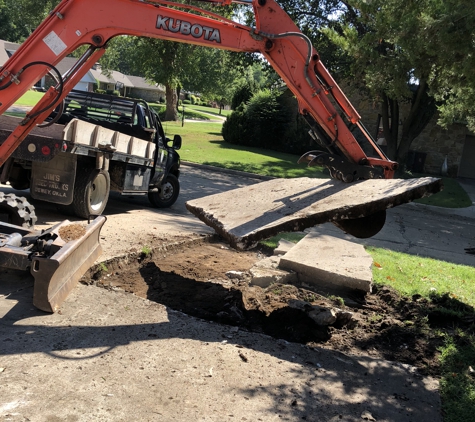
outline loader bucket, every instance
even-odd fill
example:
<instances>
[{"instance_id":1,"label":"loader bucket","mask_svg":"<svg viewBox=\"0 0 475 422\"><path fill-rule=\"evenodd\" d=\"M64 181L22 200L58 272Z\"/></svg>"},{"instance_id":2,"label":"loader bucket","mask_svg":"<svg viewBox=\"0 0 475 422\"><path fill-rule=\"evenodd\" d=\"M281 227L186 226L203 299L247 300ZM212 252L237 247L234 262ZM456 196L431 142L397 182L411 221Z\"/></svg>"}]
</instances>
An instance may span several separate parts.
<instances>
[{"instance_id":1,"label":"loader bucket","mask_svg":"<svg viewBox=\"0 0 475 422\"><path fill-rule=\"evenodd\" d=\"M32 261L31 272L35 279L33 301L34 306L46 312L53 312L57 311L70 292L75 286L77 282L92 265L102 252L99 240L100 231L106 220L105 216L100 216L86 226L86 231L84 235L78 239L65 243L60 240L64 244L58 251L48 258L40 257L35 257ZM56 233L62 227L72 223L65 219L55 230Z\"/></svg>"}]
</instances>

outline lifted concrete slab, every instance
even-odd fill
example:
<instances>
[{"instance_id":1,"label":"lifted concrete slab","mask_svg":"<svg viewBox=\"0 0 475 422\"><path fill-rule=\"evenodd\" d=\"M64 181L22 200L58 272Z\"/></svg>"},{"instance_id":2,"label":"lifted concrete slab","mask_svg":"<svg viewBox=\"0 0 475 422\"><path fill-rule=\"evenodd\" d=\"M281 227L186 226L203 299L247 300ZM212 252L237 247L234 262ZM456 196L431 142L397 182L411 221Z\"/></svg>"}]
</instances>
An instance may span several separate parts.
<instances>
[{"instance_id":1,"label":"lifted concrete slab","mask_svg":"<svg viewBox=\"0 0 475 422\"><path fill-rule=\"evenodd\" d=\"M239 249L246 249L252 247L259 241L285 231L298 231L324 223L365 217L440 191L443 185L441 179L428 177L415 179L379 179L360 181L348 184L332 179L299 178L293 179L276 179L218 194L186 202L186 208L229 242L232 247Z\"/></svg>"},{"instance_id":2,"label":"lifted concrete slab","mask_svg":"<svg viewBox=\"0 0 475 422\"><path fill-rule=\"evenodd\" d=\"M322 285L330 285L335 288L356 289L371 293L372 287L372 269L373 259L365 250L364 246L345 240L322 234L315 231L306 236L284 255L280 259L279 268L289 271L293 271L298 274L299 281L317 286Z\"/></svg>"}]
</instances>

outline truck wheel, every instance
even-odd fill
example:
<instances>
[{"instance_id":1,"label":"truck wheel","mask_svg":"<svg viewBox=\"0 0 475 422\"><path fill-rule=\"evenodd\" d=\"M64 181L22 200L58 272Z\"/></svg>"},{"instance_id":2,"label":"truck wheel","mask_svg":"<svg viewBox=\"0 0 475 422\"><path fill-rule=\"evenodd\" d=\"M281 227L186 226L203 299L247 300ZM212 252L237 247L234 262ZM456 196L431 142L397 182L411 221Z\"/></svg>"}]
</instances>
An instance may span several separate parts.
<instances>
[{"instance_id":1,"label":"truck wheel","mask_svg":"<svg viewBox=\"0 0 475 422\"><path fill-rule=\"evenodd\" d=\"M10 172L9 182L12 188L16 190L24 190L29 189L30 185L31 171L23 169L22 167L15 163L14 163Z\"/></svg>"},{"instance_id":2,"label":"truck wheel","mask_svg":"<svg viewBox=\"0 0 475 422\"><path fill-rule=\"evenodd\" d=\"M180 189L179 179L174 174L168 174L168 175L157 192L149 192L148 197L150 202L154 207L161 208L167 208L173 205L176 201L178 197Z\"/></svg>"},{"instance_id":3,"label":"truck wheel","mask_svg":"<svg viewBox=\"0 0 475 422\"><path fill-rule=\"evenodd\" d=\"M11 187L16 190L24 190L29 189L30 185L30 182L27 180L14 180L16 181L10 180L9 182Z\"/></svg>"},{"instance_id":4,"label":"truck wheel","mask_svg":"<svg viewBox=\"0 0 475 422\"><path fill-rule=\"evenodd\" d=\"M34 208L24 197L19 197L14 194L6 194L0 191L0 221L26 228L33 228L37 220Z\"/></svg>"},{"instance_id":5,"label":"truck wheel","mask_svg":"<svg viewBox=\"0 0 475 422\"><path fill-rule=\"evenodd\" d=\"M82 218L88 218L92 215L100 215L104 211L109 197L110 187L110 177L108 171L86 168L77 172L74 187L73 200L72 204L68 206L75 215Z\"/></svg>"}]
</instances>

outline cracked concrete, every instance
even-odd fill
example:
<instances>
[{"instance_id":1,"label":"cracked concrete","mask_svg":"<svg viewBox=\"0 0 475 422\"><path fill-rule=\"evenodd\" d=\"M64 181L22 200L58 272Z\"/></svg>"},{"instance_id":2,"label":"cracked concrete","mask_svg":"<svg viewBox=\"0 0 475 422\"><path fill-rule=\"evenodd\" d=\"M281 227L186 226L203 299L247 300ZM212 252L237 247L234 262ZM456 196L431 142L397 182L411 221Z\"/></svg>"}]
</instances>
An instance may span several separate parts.
<instances>
[{"instance_id":1,"label":"cracked concrete","mask_svg":"<svg viewBox=\"0 0 475 422\"><path fill-rule=\"evenodd\" d=\"M391 208L437 192L442 189L441 179L427 177L407 180L395 179L390 180L378 179L360 181L352 184L347 184L334 180L305 178L285 179L276 179L218 194L186 202L187 209L229 242L232 247L239 249L246 249L255 245L258 241L272 236L284 231L297 231L330 221L345 221L372 216Z\"/></svg>"},{"instance_id":2,"label":"cracked concrete","mask_svg":"<svg viewBox=\"0 0 475 422\"><path fill-rule=\"evenodd\" d=\"M371 293L372 285L372 265L373 261L362 245L319 232L318 228L315 228L296 244L282 239L274 252L274 256L258 261L250 271L251 277L250 285L256 285L265 288L274 283L285 283L290 284L301 283L332 291L355 289Z\"/></svg>"}]
</instances>

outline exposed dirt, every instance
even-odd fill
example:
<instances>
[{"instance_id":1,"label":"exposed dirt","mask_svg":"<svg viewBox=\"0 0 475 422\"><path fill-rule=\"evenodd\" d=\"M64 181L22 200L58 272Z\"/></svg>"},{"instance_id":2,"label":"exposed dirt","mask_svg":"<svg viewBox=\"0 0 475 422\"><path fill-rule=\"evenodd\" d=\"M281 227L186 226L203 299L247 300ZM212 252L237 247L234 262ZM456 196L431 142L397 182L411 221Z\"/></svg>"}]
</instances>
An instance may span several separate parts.
<instances>
[{"instance_id":1,"label":"exposed dirt","mask_svg":"<svg viewBox=\"0 0 475 422\"><path fill-rule=\"evenodd\" d=\"M416 366L422 373L437 376L439 372L438 354L437 349L441 344L440 330L454 329L454 320L448 320L445 313L440 314L441 301L450 302L451 298L440 298L436 301L429 301L420 297L402 298L388 287L374 289L373 293L365 295L356 292L348 297L326 297L315 291L299 286L274 284L266 289L248 286L248 279L231 278L225 274L230 271L247 272L255 262L266 256L266 251L237 252L222 242L199 242L186 246L170 248L152 253L131 255L127 263L123 260L107 263L107 270L102 266L87 281L111 289L121 289L197 317L237 326L290 341L316 345L354 355L369 355ZM338 308L354 313L350 323L344 325L337 322L331 326L318 325L303 312L290 304L298 302L332 308Z\"/></svg>"},{"instance_id":2,"label":"exposed dirt","mask_svg":"<svg viewBox=\"0 0 475 422\"><path fill-rule=\"evenodd\" d=\"M86 230L84 226L80 224L74 223L76 224L68 224L70 225L60 227L59 231L58 231L61 238L65 241L69 241L76 240L82 237L86 234Z\"/></svg>"}]
</instances>

